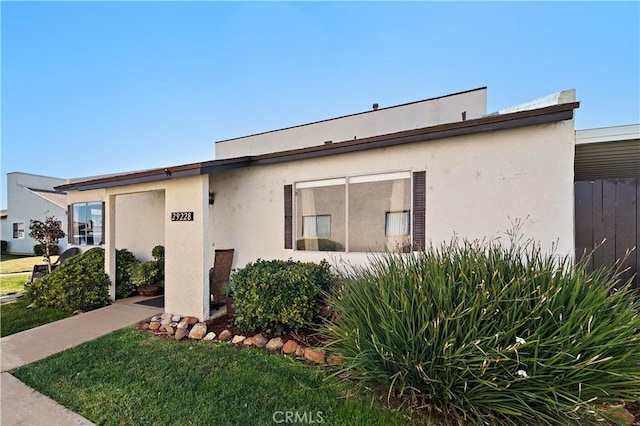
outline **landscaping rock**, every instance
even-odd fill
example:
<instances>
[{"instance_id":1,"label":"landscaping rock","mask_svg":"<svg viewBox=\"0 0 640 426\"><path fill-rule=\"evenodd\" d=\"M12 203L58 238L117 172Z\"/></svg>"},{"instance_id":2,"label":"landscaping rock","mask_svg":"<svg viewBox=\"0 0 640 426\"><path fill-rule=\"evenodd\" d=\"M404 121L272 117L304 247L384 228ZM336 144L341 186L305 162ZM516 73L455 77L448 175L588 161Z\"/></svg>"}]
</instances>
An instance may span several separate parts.
<instances>
[{"instance_id":1,"label":"landscaping rock","mask_svg":"<svg viewBox=\"0 0 640 426\"><path fill-rule=\"evenodd\" d=\"M304 349L304 358L309 361L319 364L325 363L324 362L325 356L325 352L324 350L320 350L307 347L307 348Z\"/></svg>"},{"instance_id":2,"label":"landscaping rock","mask_svg":"<svg viewBox=\"0 0 640 426\"><path fill-rule=\"evenodd\" d=\"M73 313L74 316L77 315L84 313L82 310L75 310Z\"/></svg>"},{"instance_id":3,"label":"landscaping rock","mask_svg":"<svg viewBox=\"0 0 640 426\"><path fill-rule=\"evenodd\" d=\"M204 323L199 323L195 324L191 330L188 336L191 339L200 340L206 335L207 331L207 325Z\"/></svg>"},{"instance_id":4,"label":"landscaping rock","mask_svg":"<svg viewBox=\"0 0 640 426\"><path fill-rule=\"evenodd\" d=\"M161 316L155 316L153 317L152 317L150 321L153 322L160 322L162 318Z\"/></svg>"},{"instance_id":5,"label":"landscaping rock","mask_svg":"<svg viewBox=\"0 0 640 426\"><path fill-rule=\"evenodd\" d=\"M268 341L267 337L266 339L262 334L258 334L254 336L253 337L254 343L256 347L260 348L264 348Z\"/></svg>"},{"instance_id":6,"label":"landscaping rock","mask_svg":"<svg viewBox=\"0 0 640 426\"><path fill-rule=\"evenodd\" d=\"M246 338L246 336L238 335L235 335L231 341L232 344L238 344L243 342Z\"/></svg>"},{"instance_id":7,"label":"landscaping rock","mask_svg":"<svg viewBox=\"0 0 640 426\"><path fill-rule=\"evenodd\" d=\"M200 321L195 317L189 316L184 318L179 322L181 323L185 323L190 326L197 324Z\"/></svg>"},{"instance_id":8,"label":"landscaping rock","mask_svg":"<svg viewBox=\"0 0 640 426\"><path fill-rule=\"evenodd\" d=\"M248 337L241 343L246 346L255 346L255 338L253 337Z\"/></svg>"},{"instance_id":9,"label":"landscaping rock","mask_svg":"<svg viewBox=\"0 0 640 426\"><path fill-rule=\"evenodd\" d=\"M232 337L232 335L230 331L225 329L220 333L219 338L220 341L227 341L231 339Z\"/></svg>"},{"instance_id":10,"label":"landscaping rock","mask_svg":"<svg viewBox=\"0 0 640 426\"><path fill-rule=\"evenodd\" d=\"M150 328L150 324L145 322L145 323L142 324L142 329L145 330L149 330Z\"/></svg>"},{"instance_id":11,"label":"landscaping rock","mask_svg":"<svg viewBox=\"0 0 640 426\"><path fill-rule=\"evenodd\" d=\"M181 340L186 337L188 333L186 329L187 328L178 328L175 333L175 339L177 340Z\"/></svg>"},{"instance_id":12,"label":"landscaping rock","mask_svg":"<svg viewBox=\"0 0 640 426\"><path fill-rule=\"evenodd\" d=\"M301 345L300 345L296 348L295 353L295 355L298 357L303 358L304 356L305 348Z\"/></svg>"},{"instance_id":13,"label":"landscaping rock","mask_svg":"<svg viewBox=\"0 0 640 426\"><path fill-rule=\"evenodd\" d=\"M162 320L167 319L171 319L171 318L173 314L169 313L163 313L160 317Z\"/></svg>"},{"instance_id":14,"label":"landscaping rock","mask_svg":"<svg viewBox=\"0 0 640 426\"><path fill-rule=\"evenodd\" d=\"M176 327L177 329L178 323L178 322L171 322L169 325L175 329Z\"/></svg>"},{"instance_id":15,"label":"landscaping rock","mask_svg":"<svg viewBox=\"0 0 640 426\"><path fill-rule=\"evenodd\" d=\"M177 324L177 328L180 329L187 329L189 326L189 324L185 322L181 321L181 322Z\"/></svg>"},{"instance_id":16,"label":"landscaping rock","mask_svg":"<svg viewBox=\"0 0 640 426\"><path fill-rule=\"evenodd\" d=\"M175 331L175 329L169 325L166 325L163 327L169 336L170 336L174 335Z\"/></svg>"},{"instance_id":17,"label":"landscaping rock","mask_svg":"<svg viewBox=\"0 0 640 426\"><path fill-rule=\"evenodd\" d=\"M208 341L213 341L216 337L216 333L212 332L210 332L206 334L206 336L201 340Z\"/></svg>"},{"instance_id":18,"label":"landscaping rock","mask_svg":"<svg viewBox=\"0 0 640 426\"><path fill-rule=\"evenodd\" d=\"M282 339L283 338L278 337L270 339L266 345L266 349L270 351L277 351L279 350L283 347L284 343Z\"/></svg>"},{"instance_id":19,"label":"landscaping rock","mask_svg":"<svg viewBox=\"0 0 640 426\"><path fill-rule=\"evenodd\" d=\"M181 316L179 315L174 315L171 317L171 321L174 322L179 322L181 320Z\"/></svg>"},{"instance_id":20,"label":"landscaping rock","mask_svg":"<svg viewBox=\"0 0 640 426\"><path fill-rule=\"evenodd\" d=\"M294 340L288 340L284 345L282 349L284 354L290 354L295 353L298 348L299 348L299 344Z\"/></svg>"},{"instance_id":21,"label":"landscaping rock","mask_svg":"<svg viewBox=\"0 0 640 426\"><path fill-rule=\"evenodd\" d=\"M171 318L162 318L160 322L160 324L164 325L168 325L171 324Z\"/></svg>"},{"instance_id":22,"label":"landscaping rock","mask_svg":"<svg viewBox=\"0 0 640 426\"><path fill-rule=\"evenodd\" d=\"M149 324L149 329L153 331L158 331L161 325L157 322L153 322Z\"/></svg>"},{"instance_id":23,"label":"landscaping rock","mask_svg":"<svg viewBox=\"0 0 640 426\"><path fill-rule=\"evenodd\" d=\"M610 406L603 409L607 414L617 419L622 421L622 423L630 425L634 424L635 416L622 406L620 405L613 405L615 406Z\"/></svg>"}]
</instances>

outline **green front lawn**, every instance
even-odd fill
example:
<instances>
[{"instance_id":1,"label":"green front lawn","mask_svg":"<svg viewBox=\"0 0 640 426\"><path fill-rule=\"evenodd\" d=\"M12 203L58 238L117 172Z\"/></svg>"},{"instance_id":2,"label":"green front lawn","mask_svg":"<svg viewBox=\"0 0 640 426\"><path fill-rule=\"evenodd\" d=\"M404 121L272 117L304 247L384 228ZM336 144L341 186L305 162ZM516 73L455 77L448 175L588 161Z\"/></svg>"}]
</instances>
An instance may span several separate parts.
<instances>
[{"instance_id":1,"label":"green front lawn","mask_svg":"<svg viewBox=\"0 0 640 426\"><path fill-rule=\"evenodd\" d=\"M366 398L352 396L344 384L332 378L322 380L325 375L316 368L280 355L272 355L256 349L239 349L224 343L181 341L154 337L133 328L127 328L18 369L13 373L20 380L97 424L144 425L182 424L197 425L263 425L283 423L289 411L292 420L296 418L332 425L397 425L409 423L404 417Z\"/></svg>"},{"instance_id":2,"label":"green front lawn","mask_svg":"<svg viewBox=\"0 0 640 426\"><path fill-rule=\"evenodd\" d=\"M21 274L0 276L0 296L8 295L9 294L22 293L24 290L24 285L29 276L28 272L27 274Z\"/></svg>"},{"instance_id":3,"label":"green front lawn","mask_svg":"<svg viewBox=\"0 0 640 426\"><path fill-rule=\"evenodd\" d=\"M42 256L23 256L2 254L0 258L0 273L5 274L11 273L30 272L32 271L35 264L45 264L44 260ZM52 256L51 259L52 263L57 260L58 256Z\"/></svg>"},{"instance_id":4,"label":"green front lawn","mask_svg":"<svg viewBox=\"0 0 640 426\"><path fill-rule=\"evenodd\" d=\"M0 337L2 337L16 333L71 316L73 314L66 312L62 312L54 309L46 308L26 308L29 303L24 297L11 302L2 303L0 306Z\"/></svg>"}]
</instances>

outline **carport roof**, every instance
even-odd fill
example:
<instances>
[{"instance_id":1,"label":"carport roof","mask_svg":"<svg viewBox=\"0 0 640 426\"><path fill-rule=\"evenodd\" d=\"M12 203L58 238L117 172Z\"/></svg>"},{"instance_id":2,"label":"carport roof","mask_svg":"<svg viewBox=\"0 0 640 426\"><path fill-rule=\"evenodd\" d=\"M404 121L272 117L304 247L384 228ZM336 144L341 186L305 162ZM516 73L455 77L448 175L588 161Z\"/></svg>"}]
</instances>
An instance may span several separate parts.
<instances>
[{"instance_id":1,"label":"carport roof","mask_svg":"<svg viewBox=\"0 0 640 426\"><path fill-rule=\"evenodd\" d=\"M251 166L271 164L327 156L385 147L465 135L560 121L572 119L574 109L579 108L579 102L573 102L504 114L494 114L475 119L450 123L359 139L350 140L317 146L258 155L193 163L143 171L122 173L99 178L75 181L55 187L58 190L89 190L166 180L189 176L214 173Z\"/></svg>"}]
</instances>

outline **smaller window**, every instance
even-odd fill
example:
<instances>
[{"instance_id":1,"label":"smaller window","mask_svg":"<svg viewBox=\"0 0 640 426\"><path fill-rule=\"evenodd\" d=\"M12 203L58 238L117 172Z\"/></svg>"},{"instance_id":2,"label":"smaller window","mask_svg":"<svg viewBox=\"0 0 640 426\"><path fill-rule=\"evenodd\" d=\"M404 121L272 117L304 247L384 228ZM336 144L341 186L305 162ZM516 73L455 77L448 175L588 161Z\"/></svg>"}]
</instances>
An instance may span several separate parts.
<instances>
[{"instance_id":1,"label":"smaller window","mask_svg":"<svg viewBox=\"0 0 640 426\"><path fill-rule=\"evenodd\" d=\"M394 236L409 235L409 210L393 212L386 212L385 217L385 236Z\"/></svg>"},{"instance_id":2,"label":"smaller window","mask_svg":"<svg viewBox=\"0 0 640 426\"><path fill-rule=\"evenodd\" d=\"M303 216L302 231L302 236L305 238L331 238L331 215L310 215L308 216Z\"/></svg>"},{"instance_id":3,"label":"smaller window","mask_svg":"<svg viewBox=\"0 0 640 426\"><path fill-rule=\"evenodd\" d=\"M13 238L16 239L24 239L25 237L25 223L23 222L15 222L17 223L13 223Z\"/></svg>"}]
</instances>

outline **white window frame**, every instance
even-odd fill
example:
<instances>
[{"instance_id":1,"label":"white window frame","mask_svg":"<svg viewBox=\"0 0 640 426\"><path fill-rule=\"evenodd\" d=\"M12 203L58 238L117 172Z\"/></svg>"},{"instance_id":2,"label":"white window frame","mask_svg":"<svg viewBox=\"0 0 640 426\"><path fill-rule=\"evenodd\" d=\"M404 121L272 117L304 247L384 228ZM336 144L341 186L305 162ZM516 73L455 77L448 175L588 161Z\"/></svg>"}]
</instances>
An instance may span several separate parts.
<instances>
[{"instance_id":1,"label":"white window frame","mask_svg":"<svg viewBox=\"0 0 640 426\"><path fill-rule=\"evenodd\" d=\"M347 175L349 176L298 182L294 184L293 218L297 218L297 204L295 200L297 196L297 189L310 188L338 185L345 185L345 246L344 253L353 252L349 250L350 245L349 236L349 188L350 184L405 179L409 179L409 184L411 189L410 206L409 210L403 210L398 212L407 212L408 216L407 224L408 232L397 236L408 235L413 245L413 233L411 228L412 214L414 208L413 203L413 175L412 171L403 170L372 174ZM387 236L387 219L385 216L385 236ZM304 227L301 233L304 238L317 238L315 237L304 237ZM296 229L292 231L296 236ZM304 215L302 221L305 217L311 215ZM325 237L316 237L319 238L327 238Z\"/></svg>"}]
</instances>

